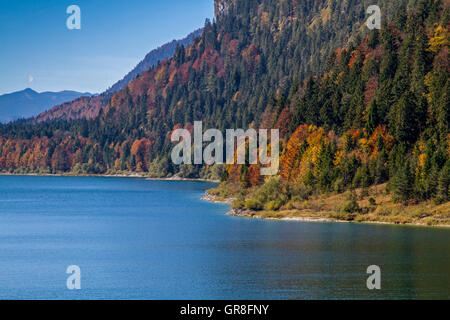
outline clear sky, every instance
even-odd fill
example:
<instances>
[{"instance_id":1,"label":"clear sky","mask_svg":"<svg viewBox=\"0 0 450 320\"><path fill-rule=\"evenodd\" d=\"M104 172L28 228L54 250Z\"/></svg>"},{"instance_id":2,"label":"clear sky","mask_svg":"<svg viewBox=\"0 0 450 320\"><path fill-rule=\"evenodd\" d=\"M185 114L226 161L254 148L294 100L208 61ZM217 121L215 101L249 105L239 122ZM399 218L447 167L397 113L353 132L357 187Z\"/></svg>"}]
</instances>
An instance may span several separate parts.
<instances>
[{"instance_id":1,"label":"clear sky","mask_svg":"<svg viewBox=\"0 0 450 320\"><path fill-rule=\"evenodd\" d=\"M169 41L182 38L196 29L203 26L206 18L213 19L214 9L214 0L58 0L0 0L0 94L21 90L30 87L37 91L51 91L72 90L84 92L98 93L103 91L120 79L134 67L148 52ZM69 5L78 5L81 10L81 30L69 30L65 24L70 15L65 12Z\"/></svg>"}]
</instances>

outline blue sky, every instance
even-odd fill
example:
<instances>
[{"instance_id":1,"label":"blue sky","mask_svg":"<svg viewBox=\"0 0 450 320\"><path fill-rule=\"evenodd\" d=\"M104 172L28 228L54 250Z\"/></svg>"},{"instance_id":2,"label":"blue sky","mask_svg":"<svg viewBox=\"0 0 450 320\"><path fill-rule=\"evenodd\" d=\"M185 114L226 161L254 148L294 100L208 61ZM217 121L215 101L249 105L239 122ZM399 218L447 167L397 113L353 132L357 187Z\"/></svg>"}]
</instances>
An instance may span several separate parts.
<instances>
[{"instance_id":1,"label":"blue sky","mask_svg":"<svg viewBox=\"0 0 450 320\"><path fill-rule=\"evenodd\" d=\"M206 18L213 19L214 7L214 0L79 0L0 0L0 95L30 87L38 91L51 91L72 90L96 93L103 91L125 75L151 50L169 41L182 38L194 30L203 26ZM78 5L81 10L81 30L68 30L65 22L69 16L65 11L69 5Z\"/></svg>"}]
</instances>

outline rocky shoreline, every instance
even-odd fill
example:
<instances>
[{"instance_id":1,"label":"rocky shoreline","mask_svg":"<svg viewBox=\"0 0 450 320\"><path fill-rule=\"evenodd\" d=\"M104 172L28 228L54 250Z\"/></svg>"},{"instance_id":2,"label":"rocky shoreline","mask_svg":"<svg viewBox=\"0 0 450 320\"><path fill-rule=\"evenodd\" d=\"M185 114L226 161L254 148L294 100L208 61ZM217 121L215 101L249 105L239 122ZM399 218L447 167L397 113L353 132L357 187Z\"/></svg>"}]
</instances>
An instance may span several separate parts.
<instances>
[{"instance_id":1,"label":"rocky shoreline","mask_svg":"<svg viewBox=\"0 0 450 320\"><path fill-rule=\"evenodd\" d=\"M222 199L213 195L206 193L204 197L201 198L201 200L206 201L213 203L227 204L231 205L235 199L233 198Z\"/></svg>"},{"instance_id":2,"label":"rocky shoreline","mask_svg":"<svg viewBox=\"0 0 450 320\"><path fill-rule=\"evenodd\" d=\"M382 221L353 221L334 219L335 218L316 216L317 217L309 216L291 216L269 217L263 216L260 212L252 210L244 209L235 209L231 208L226 214L227 215L240 218L259 219L265 220L286 221L307 222L330 223L344 223L367 224L390 225L399 225L398 224ZM228 204L231 205L236 198L227 198L225 199L206 193L207 194L200 199L202 200L214 203ZM444 224L440 224L431 226L426 224L420 223L405 223L401 225L407 226L438 227L449 228L450 225Z\"/></svg>"},{"instance_id":3,"label":"rocky shoreline","mask_svg":"<svg viewBox=\"0 0 450 320\"><path fill-rule=\"evenodd\" d=\"M120 178L138 178L145 179L151 181L192 181L216 183L221 182L218 180L205 179L197 178L199 179L189 178L183 178L178 176L174 176L165 178L153 178L148 176L144 174L134 173L103 174L86 174L64 173L14 173L0 172L0 176L22 176L45 177L97 177Z\"/></svg>"},{"instance_id":4,"label":"rocky shoreline","mask_svg":"<svg viewBox=\"0 0 450 320\"><path fill-rule=\"evenodd\" d=\"M322 217L288 217L274 218L270 218L264 217L256 212L257 211L242 209L232 209L226 214L228 215L237 217L252 218L256 219L275 220L295 221L312 222L349 222L347 221L346 221L334 219Z\"/></svg>"}]
</instances>

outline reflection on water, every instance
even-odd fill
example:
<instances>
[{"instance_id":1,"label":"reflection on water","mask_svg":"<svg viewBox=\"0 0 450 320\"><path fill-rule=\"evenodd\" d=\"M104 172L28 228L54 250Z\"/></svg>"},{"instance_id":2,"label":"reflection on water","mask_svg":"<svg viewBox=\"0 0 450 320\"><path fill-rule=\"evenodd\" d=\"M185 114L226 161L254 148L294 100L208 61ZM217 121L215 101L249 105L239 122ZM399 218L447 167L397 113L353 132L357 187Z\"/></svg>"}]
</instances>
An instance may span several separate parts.
<instances>
[{"instance_id":1,"label":"reflection on water","mask_svg":"<svg viewBox=\"0 0 450 320\"><path fill-rule=\"evenodd\" d=\"M48 177L11 177L1 176L0 181L0 298L57 299L345 299L410 299L449 298L450 230L429 228L337 223L307 223L252 220L226 216L227 206L199 201L203 193L211 184L196 182L175 182L147 181L139 179ZM66 267L74 264L80 266L82 271L82 291L70 291L66 289ZM382 271L382 291L369 291L366 286L368 265L379 265Z\"/></svg>"}]
</instances>

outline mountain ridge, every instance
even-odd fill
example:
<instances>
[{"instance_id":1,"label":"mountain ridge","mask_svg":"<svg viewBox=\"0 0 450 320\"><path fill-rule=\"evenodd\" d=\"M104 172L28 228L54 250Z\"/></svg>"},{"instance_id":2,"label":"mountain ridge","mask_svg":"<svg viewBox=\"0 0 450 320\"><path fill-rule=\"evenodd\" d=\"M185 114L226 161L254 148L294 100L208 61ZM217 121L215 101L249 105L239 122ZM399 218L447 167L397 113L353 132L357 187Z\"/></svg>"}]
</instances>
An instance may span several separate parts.
<instances>
[{"instance_id":1,"label":"mountain ridge","mask_svg":"<svg viewBox=\"0 0 450 320\"><path fill-rule=\"evenodd\" d=\"M101 110L105 108L113 94L127 86L131 81L149 69L155 66L157 63L173 56L177 47L189 45L196 38L201 35L203 29L199 28L184 38L179 40L173 40L151 51L130 72L105 91L97 96L89 98L84 97L75 99L72 101L68 101L62 104L53 106L52 108L43 112L35 117L34 122L41 122L55 120L74 120L82 118L93 119L99 114Z\"/></svg>"},{"instance_id":2,"label":"mountain ridge","mask_svg":"<svg viewBox=\"0 0 450 320\"><path fill-rule=\"evenodd\" d=\"M70 90L65 90L57 92L46 91L42 92L38 92L30 88L26 88L26 89L10 93L4 94L0 96L0 122L8 122L23 118L27 118L35 116L49 108L57 104L84 96L92 96L92 94L87 92L78 92Z\"/></svg>"},{"instance_id":3,"label":"mountain ridge","mask_svg":"<svg viewBox=\"0 0 450 320\"><path fill-rule=\"evenodd\" d=\"M105 91L104 93L114 93L122 89L131 81L137 76L142 73L154 66L160 61L162 61L173 56L174 53L177 46L186 46L190 44L193 40L201 35L203 28L199 28L191 33L183 39L177 40L173 40L151 51L145 56L143 60L138 63L135 68L134 68L122 79L117 82Z\"/></svg>"}]
</instances>

